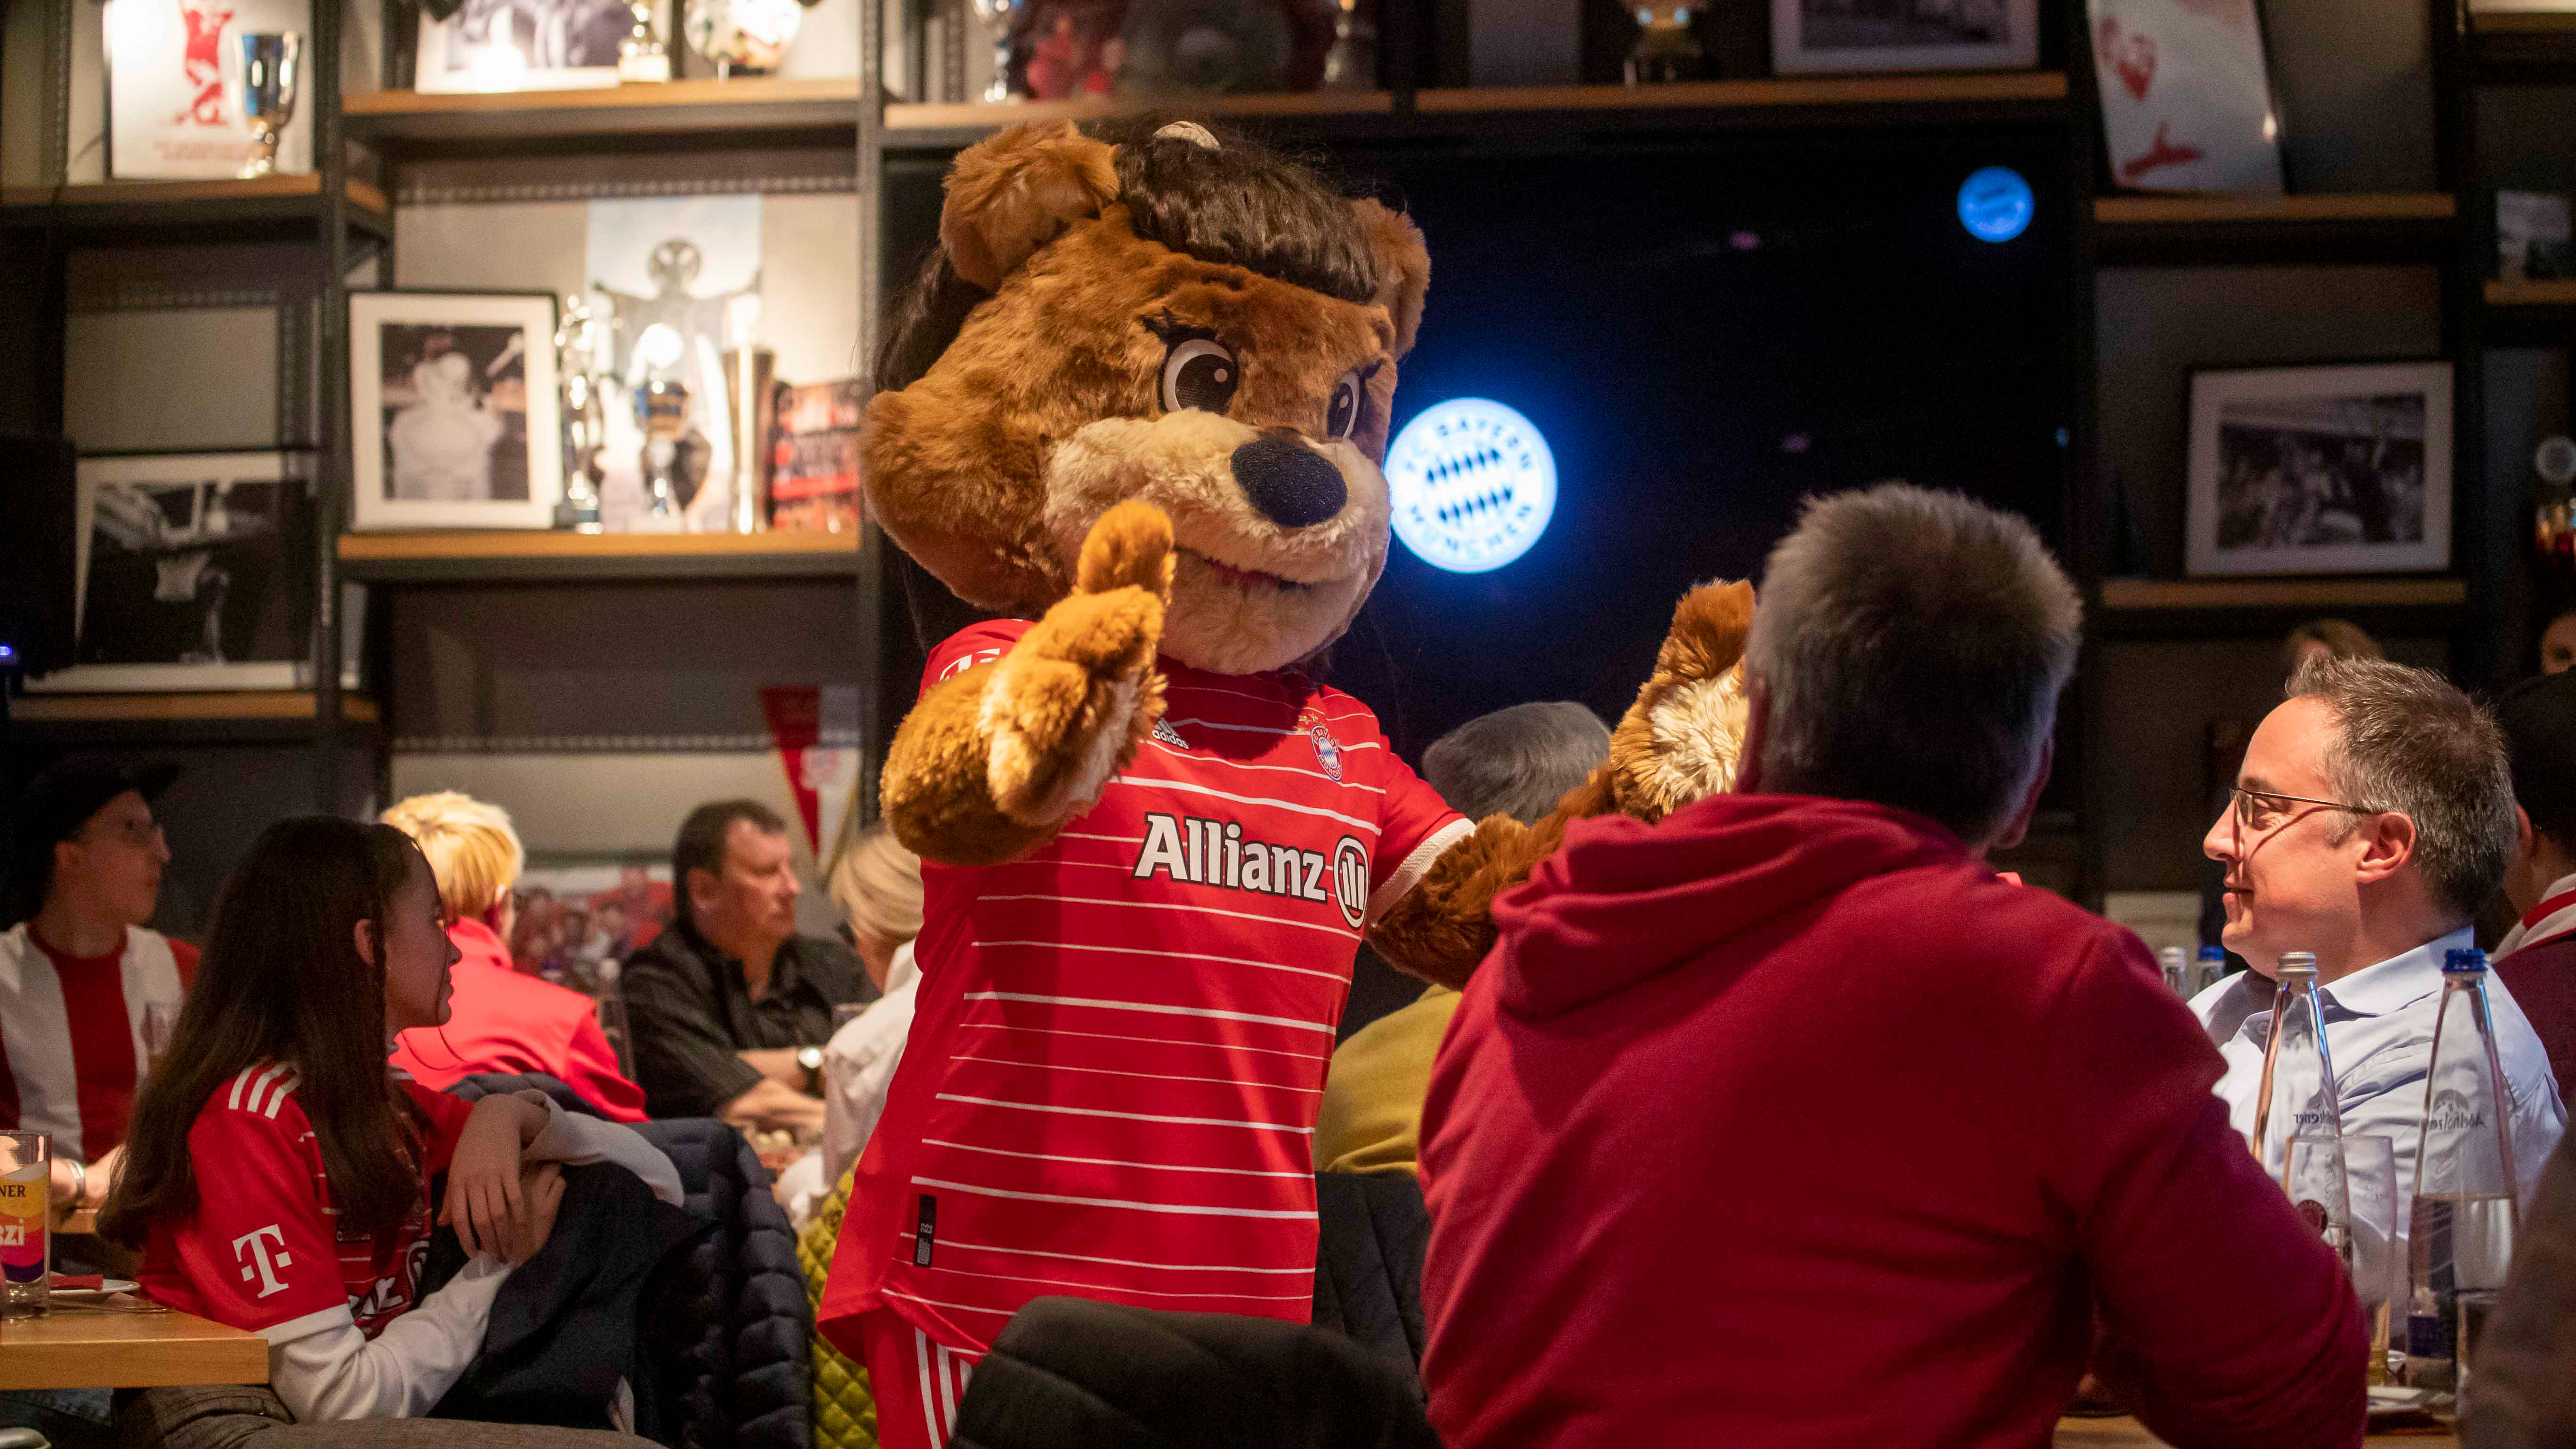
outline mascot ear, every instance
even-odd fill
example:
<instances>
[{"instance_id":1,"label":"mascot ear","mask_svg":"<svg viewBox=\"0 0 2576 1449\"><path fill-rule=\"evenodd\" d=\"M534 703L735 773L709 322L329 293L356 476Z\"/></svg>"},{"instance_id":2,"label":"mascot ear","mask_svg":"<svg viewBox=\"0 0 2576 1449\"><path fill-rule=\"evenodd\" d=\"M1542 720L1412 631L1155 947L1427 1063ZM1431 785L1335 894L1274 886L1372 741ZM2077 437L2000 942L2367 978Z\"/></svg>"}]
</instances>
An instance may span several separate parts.
<instances>
[{"instance_id":1,"label":"mascot ear","mask_svg":"<svg viewBox=\"0 0 2576 1449\"><path fill-rule=\"evenodd\" d=\"M1422 314L1430 266L1423 234L1409 219L1374 200L1362 198L1351 203L1378 256L1383 278L1375 302L1387 308L1397 328L1392 354L1400 360L1413 346Z\"/></svg>"},{"instance_id":2,"label":"mascot ear","mask_svg":"<svg viewBox=\"0 0 2576 1449\"><path fill-rule=\"evenodd\" d=\"M946 180L939 239L958 276L988 292L998 290L1004 279L1076 222L1098 216L1119 192L1112 147L1081 134L1071 122L1014 125L960 153Z\"/></svg>"}]
</instances>

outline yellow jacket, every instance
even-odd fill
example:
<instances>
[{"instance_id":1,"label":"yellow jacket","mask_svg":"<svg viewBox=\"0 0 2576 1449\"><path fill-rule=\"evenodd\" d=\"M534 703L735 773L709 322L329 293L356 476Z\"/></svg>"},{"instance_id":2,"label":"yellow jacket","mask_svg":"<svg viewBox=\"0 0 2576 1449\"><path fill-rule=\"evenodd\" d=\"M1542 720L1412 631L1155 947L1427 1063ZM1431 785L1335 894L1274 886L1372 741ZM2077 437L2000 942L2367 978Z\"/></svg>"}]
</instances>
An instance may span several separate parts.
<instances>
[{"instance_id":1,"label":"yellow jacket","mask_svg":"<svg viewBox=\"0 0 2576 1449\"><path fill-rule=\"evenodd\" d=\"M1461 999L1456 991L1432 985L1414 1002L1362 1028L1334 1052L1313 1141L1317 1171L1361 1173L1416 1172L1419 1124L1433 1058Z\"/></svg>"}]
</instances>

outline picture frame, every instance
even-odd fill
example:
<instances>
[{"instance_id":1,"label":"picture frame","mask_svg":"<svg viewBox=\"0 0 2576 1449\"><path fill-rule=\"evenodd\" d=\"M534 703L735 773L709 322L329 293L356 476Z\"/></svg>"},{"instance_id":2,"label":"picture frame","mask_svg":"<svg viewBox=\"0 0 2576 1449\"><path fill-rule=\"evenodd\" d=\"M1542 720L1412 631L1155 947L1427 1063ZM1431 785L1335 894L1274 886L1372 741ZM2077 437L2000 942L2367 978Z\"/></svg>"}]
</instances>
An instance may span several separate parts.
<instances>
[{"instance_id":1,"label":"picture frame","mask_svg":"<svg viewBox=\"0 0 2576 1449\"><path fill-rule=\"evenodd\" d=\"M2187 571L2193 577L2437 571L2450 566L2453 483L2453 366L2446 359L2193 370L2189 380Z\"/></svg>"},{"instance_id":2,"label":"picture frame","mask_svg":"<svg viewBox=\"0 0 2576 1449\"><path fill-rule=\"evenodd\" d=\"M25 681L27 690L40 693L189 692L310 689L315 535L309 450L228 450L91 454L76 461L75 648L71 665ZM344 612L342 683L354 690L363 625L359 615ZM363 607L363 590L343 589L342 608Z\"/></svg>"},{"instance_id":3,"label":"picture frame","mask_svg":"<svg viewBox=\"0 0 2576 1449\"><path fill-rule=\"evenodd\" d=\"M632 30L633 10L626 0L516 0L507 6L467 2L442 21L421 8L415 42L414 88L425 93L480 93L602 88L618 85L620 46ZM656 2L657 24L664 42L676 51L679 43L669 10Z\"/></svg>"},{"instance_id":4,"label":"picture frame","mask_svg":"<svg viewBox=\"0 0 2576 1449\"><path fill-rule=\"evenodd\" d=\"M237 177L256 149L244 113L239 38L245 34L287 32L311 36L311 0L155 0L106 0L101 17L107 122L106 173L109 180L228 179ZM313 111L308 74L280 136L273 170L289 174L311 172Z\"/></svg>"},{"instance_id":5,"label":"picture frame","mask_svg":"<svg viewBox=\"0 0 2576 1449\"><path fill-rule=\"evenodd\" d=\"M1773 70L1778 75L1902 71L2032 69L2038 65L2039 0L1771 0L1771 42Z\"/></svg>"},{"instance_id":6,"label":"picture frame","mask_svg":"<svg viewBox=\"0 0 2576 1449\"><path fill-rule=\"evenodd\" d=\"M2115 186L2133 191L2280 194L2287 188L2281 113L2268 68L2268 47L2258 0L2087 0L2088 27L2105 141L2105 163Z\"/></svg>"},{"instance_id":7,"label":"picture frame","mask_svg":"<svg viewBox=\"0 0 2576 1449\"><path fill-rule=\"evenodd\" d=\"M564 488L561 407L554 338L558 302L551 292L460 292L389 290L350 294L352 529L549 528Z\"/></svg>"}]
</instances>

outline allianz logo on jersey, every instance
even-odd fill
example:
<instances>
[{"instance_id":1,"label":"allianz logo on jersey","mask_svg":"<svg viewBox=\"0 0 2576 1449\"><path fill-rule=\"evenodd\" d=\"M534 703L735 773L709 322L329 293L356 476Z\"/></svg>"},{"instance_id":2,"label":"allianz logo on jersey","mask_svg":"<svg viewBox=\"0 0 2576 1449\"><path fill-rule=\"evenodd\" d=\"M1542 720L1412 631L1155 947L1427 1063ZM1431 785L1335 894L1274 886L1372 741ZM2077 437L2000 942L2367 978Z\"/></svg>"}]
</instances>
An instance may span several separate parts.
<instances>
[{"instance_id":1,"label":"allianz logo on jersey","mask_svg":"<svg viewBox=\"0 0 2576 1449\"><path fill-rule=\"evenodd\" d=\"M1369 891L1369 862L1366 847L1353 836L1342 835L1329 858L1315 851L1243 837L1240 824L1211 818L1147 812L1145 838L1131 870L1132 879L1150 879L1161 873L1174 881L1335 905L1347 924L1356 930L1363 922Z\"/></svg>"}]
</instances>

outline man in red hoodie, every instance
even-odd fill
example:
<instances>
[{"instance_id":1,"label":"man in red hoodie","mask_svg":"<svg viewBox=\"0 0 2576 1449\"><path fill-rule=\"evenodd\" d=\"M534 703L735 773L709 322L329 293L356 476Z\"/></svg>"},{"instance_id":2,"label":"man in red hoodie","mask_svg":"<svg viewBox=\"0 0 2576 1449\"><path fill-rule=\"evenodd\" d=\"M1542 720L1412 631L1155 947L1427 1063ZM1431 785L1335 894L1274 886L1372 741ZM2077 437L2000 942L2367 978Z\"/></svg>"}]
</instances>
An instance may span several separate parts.
<instances>
[{"instance_id":1,"label":"man in red hoodie","mask_svg":"<svg viewBox=\"0 0 2576 1449\"><path fill-rule=\"evenodd\" d=\"M2047 775L2056 703L2079 647L2079 599L2026 524L1957 497L1892 484L1815 503L1770 559L1746 657L1749 719L1738 786L1649 826L1617 817L1587 823L1495 910L1501 941L1470 983L1436 1065L1424 1113L1422 1165L1434 1227L1425 1273L1430 1413L1450 1448L1644 1449L1659 1445L2047 1445L2101 1326L2130 1375L2140 1416L2171 1442L2213 1446L2356 1446L2363 1436L2365 1340L2343 1270L2249 1156L2210 1090L2223 1064L2136 937L2045 892L2001 882L1982 856L2019 840Z\"/></svg>"}]
</instances>

